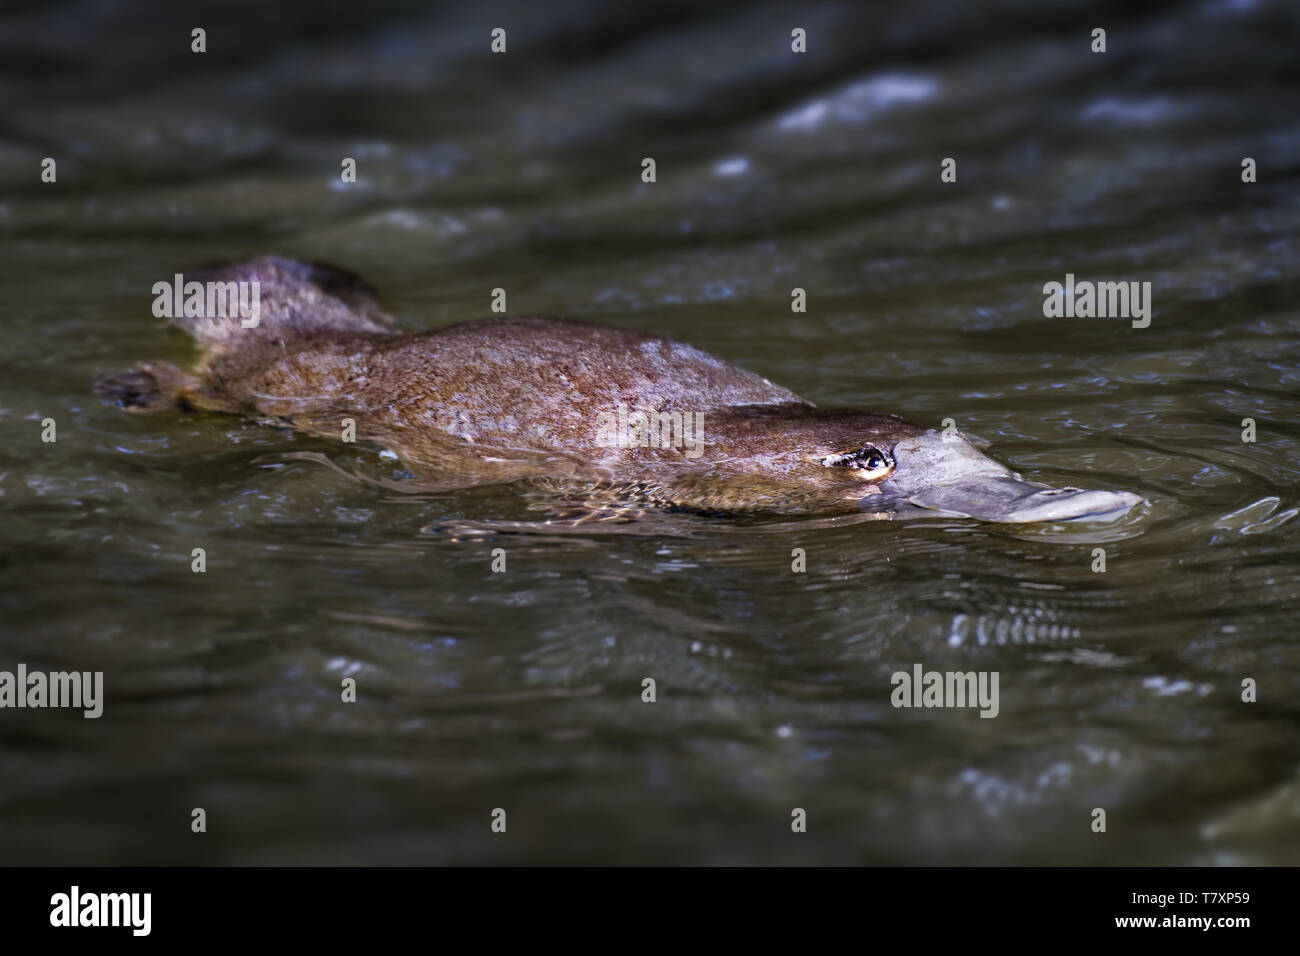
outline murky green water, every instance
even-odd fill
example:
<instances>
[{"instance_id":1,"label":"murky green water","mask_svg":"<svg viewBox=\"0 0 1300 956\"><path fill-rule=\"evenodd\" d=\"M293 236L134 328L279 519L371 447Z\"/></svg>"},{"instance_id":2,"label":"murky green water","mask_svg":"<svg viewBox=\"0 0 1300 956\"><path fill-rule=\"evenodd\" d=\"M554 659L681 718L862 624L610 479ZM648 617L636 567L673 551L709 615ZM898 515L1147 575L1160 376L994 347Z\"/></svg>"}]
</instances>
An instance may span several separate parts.
<instances>
[{"instance_id":1,"label":"murky green water","mask_svg":"<svg viewBox=\"0 0 1300 956\"><path fill-rule=\"evenodd\" d=\"M304 862L822 862L1243 863L1300 861L1300 200L1297 9L1285 2L1058 8L1016 3L885 7L481 4L336 7L329 16L241 2L199 23L180 9L11 3L0 20L0 666L104 671L107 703L99 721L65 711L0 710L0 863ZM606 321L690 340L820 402L877 408L936 425L945 417L994 442L993 454L1038 480L1139 491L1149 504L1109 527L1013 528L936 518L901 523L657 515L630 524L503 527L547 518L513 488L407 496L363 480L392 473L375 449L332 445L229 417L133 417L91 395L91 378L148 359L187 362L193 346L150 315L150 285L198 262L271 253L327 259L366 275L411 329L486 315L493 287L507 289L509 310ZM1000 715L890 707L890 674L914 666L1000 673ZM1153 283L1151 327L1120 320L1043 318L1041 285L1066 275ZM494 26L508 28L506 56L486 52ZM208 27L208 54L187 51L194 25ZM1108 27L1108 53L1089 52L1092 27ZM792 27L808 30L808 54L788 52ZM342 157L358 159L358 183L338 182ZM57 183L38 181L42 157L57 157ZM958 159L958 182L938 181L943 157ZM808 313L790 313L793 287L807 289ZM1241 183L1242 157L1258 161L1258 183ZM508 811L507 834L489 832L493 808ZM208 833L190 833L192 808L206 809ZM639 181L644 156L657 159L657 183ZM808 832L791 834L792 809L807 810ZM343 678L356 678L358 702L340 702ZM490 572L494 547L507 549L507 573ZM189 570L194 547L207 550L207 573ZM807 573L791 572L791 549L806 549ZM41 442L42 419L56 419L57 443ZM656 679L658 702L642 703L643 678ZM1258 701L1241 701L1243 678L1258 682Z\"/></svg>"}]
</instances>

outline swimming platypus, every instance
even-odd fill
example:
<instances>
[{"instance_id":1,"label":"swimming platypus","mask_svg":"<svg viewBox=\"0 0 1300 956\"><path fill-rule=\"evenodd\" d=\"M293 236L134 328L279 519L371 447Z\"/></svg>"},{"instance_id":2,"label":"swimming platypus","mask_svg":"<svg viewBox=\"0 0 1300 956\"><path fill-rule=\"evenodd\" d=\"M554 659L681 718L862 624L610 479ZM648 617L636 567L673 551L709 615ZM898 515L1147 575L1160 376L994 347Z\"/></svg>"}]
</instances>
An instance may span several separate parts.
<instances>
[{"instance_id":1,"label":"swimming platypus","mask_svg":"<svg viewBox=\"0 0 1300 956\"><path fill-rule=\"evenodd\" d=\"M412 472L470 485L530 480L591 489L645 503L705 511L794 513L915 510L1015 523L1113 518L1142 500L1133 493L1056 488L1024 480L953 430L942 433L889 414L820 408L780 386L684 343L614 327L551 318L491 318L415 333L400 331L365 281L334 267L269 257L185 275L186 283L255 283L259 293L254 318L197 313L173 317L205 350L192 373L159 364L98 381L97 388L131 411L208 410L269 418L314 435L373 442L397 454Z\"/></svg>"}]
</instances>

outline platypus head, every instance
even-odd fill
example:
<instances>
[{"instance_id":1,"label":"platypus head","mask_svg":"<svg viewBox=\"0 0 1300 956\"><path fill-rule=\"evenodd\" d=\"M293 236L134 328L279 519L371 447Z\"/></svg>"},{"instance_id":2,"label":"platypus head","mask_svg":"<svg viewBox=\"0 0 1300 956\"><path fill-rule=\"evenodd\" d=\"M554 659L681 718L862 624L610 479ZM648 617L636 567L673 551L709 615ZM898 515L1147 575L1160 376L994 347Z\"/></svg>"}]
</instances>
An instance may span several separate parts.
<instances>
[{"instance_id":1,"label":"platypus head","mask_svg":"<svg viewBox=\"0 0 1300 956\"><path fill-rule=\"evenodd\" d=\"M961 435L931 430L897 440L889 451L893 468L878 481L879 492L890 500L938 512L1003 523L1056 522L1077 520L1108 521L1125 513L1143 499L1130 492L1054 487L1025 480L1002 464L983 454L971 441Z\"/></svg>"},{"instance_id":2,"label":"platypus head","mask_svg":"<svg viewBox=\"0 0 1300 956\"><path fill-rule=\"evenodd\" d=\"M982 452L972 441L957 433L923 428L895 416L800 406L775 406L765 409L750 407L724 423L720 448L731 461L756 465L770 480L776 473L791 486L792 494L811 504L813 499L851 501L873 511L911 511L916 509L1001 523L1058 522L1080 520L1110 520L1125 513L1143 499L1130 492L1056 488L1027 480ZM782 451L771 454L778 442ZM821 493L808 494L815 486Z\"/></svg>"}]
</instances>

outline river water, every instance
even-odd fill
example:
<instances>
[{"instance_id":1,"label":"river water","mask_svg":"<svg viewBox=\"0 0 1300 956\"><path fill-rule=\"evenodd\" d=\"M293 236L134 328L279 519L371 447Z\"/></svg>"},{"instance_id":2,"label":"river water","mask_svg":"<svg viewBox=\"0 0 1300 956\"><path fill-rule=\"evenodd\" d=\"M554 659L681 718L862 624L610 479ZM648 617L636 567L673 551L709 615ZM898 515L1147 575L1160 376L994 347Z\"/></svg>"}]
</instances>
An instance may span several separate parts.
<instances>
[{"instance_id":1,"label":"river water","mask_svg":"<svg viewBox=\"0 0 1300 956\"><path fill-rule=\"evenodd\" d=\"M204 11L85 1L5 4L0 40L0 667L104 672L104 712L0 709L0 863L1222 863L1300 863L1300 76L1298 7L1285 1L1164 4L699 4L497 3L290 6L237 1ZM402 495L379 449L331 444L229 416L131 416L90 392L93 377L147 360L190 362L193 344L151 315L151 285L198 263L270 253L331 261L366 276L411 330L487 315L494 287L507 290L510 313L577 316L688 340L824 404L887 410L936 427L945 417L993 443L991 454L1038 481L1136 491L1147 503L1110 525L1010 527L939 517L900 522L659 514L624 523L567 522L513 487ZM924 670L997 672L1000 713L891 707L891 674ZM1151 282L1152 320L1044 317L1042 286L1066 278ZM192 27L207 29L207 53L190 52ZM807 30L807 54L790 52L793 28ZM497 26L507 28L507 53L488 51ZM342 158L357 159L357 182L341 182ZM1093 27L1107 29L1107 52L1091 52ZM45 156L56 158L57 182L40 182ZM791 312L793 288L807 290L807 312Z\"/></svg>"}]
</instances>

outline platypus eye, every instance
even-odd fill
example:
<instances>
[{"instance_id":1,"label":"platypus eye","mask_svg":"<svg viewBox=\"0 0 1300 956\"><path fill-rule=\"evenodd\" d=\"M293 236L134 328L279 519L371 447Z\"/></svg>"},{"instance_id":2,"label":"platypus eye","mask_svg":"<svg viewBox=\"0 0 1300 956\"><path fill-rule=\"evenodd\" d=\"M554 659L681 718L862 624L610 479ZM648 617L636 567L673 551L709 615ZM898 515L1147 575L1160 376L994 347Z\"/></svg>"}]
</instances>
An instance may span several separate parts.
<instances>
[{"instance_id":1,"label":"platypus eye","mask_svg":"<svg viewBox=\"0 0 1300 956\"><path fill-rule=\"evenodd\" d=\"M825 467L846 467L866 472L866 477L874 478L884 474L893 469L894 463L892 456L878 448L869 445L851 452L827 456L820 461Z\"/></svg>"}]
</instances>

